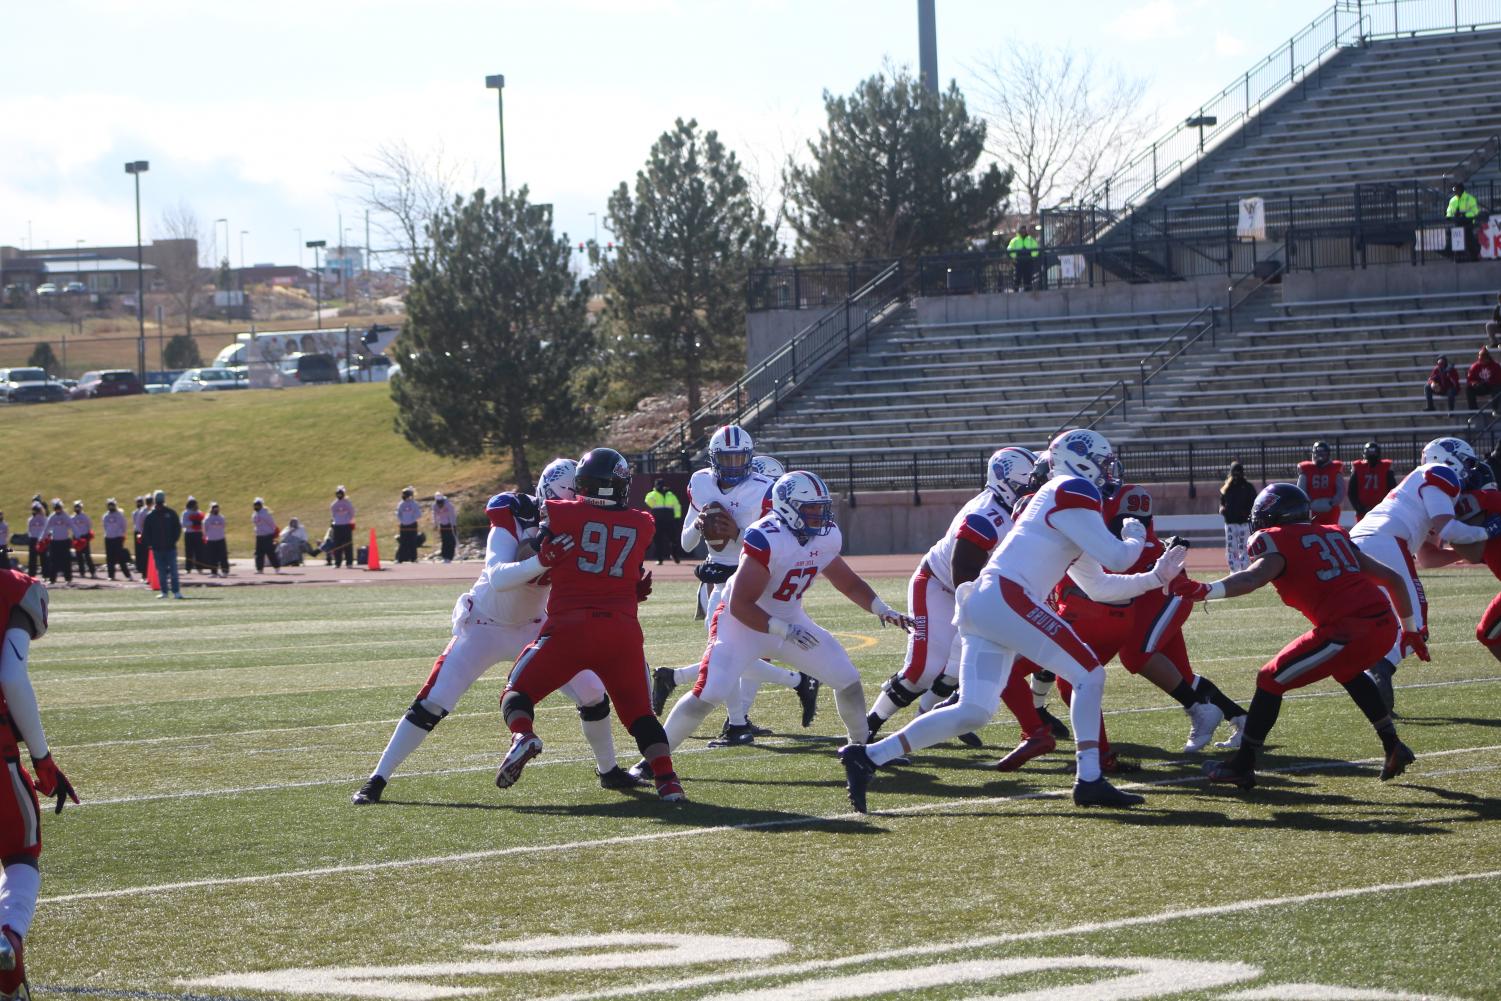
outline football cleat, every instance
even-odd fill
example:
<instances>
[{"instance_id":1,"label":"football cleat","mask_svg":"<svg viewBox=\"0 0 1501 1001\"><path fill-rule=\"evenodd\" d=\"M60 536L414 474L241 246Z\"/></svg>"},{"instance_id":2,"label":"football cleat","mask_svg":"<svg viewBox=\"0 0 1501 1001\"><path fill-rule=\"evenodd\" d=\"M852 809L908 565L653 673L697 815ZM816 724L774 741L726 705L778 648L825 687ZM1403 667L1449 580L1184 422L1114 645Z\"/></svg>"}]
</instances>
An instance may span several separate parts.
<instances>
[{"instance_id":1,"label":"football cleat","mask_svg":"<svg viewBox=\"0 0 1501 1001\"><path fill-rule=\"evenodd\" d=\"M811 725L817 713L817 700L821 682L816 678L804 673L800 673L798 682L794 689L802 706L802 725L805 729Z\"/></svg>"},{"instance_id":2,"label":"football cleat","mask_svg":"<svg viewBox=\"0 0 1501 1001\"><path fill-rule=\"evenodd\" d=\"M957 735L957 739L966 746L972 748L979 748L983 746L983 741L975 732L965 732Z\"/></svg>"},{"instance_id":3,"label":"football cleat","mask_svg":"<svg viewBox=\"0 0 1501 1001\"><path fill-rule=\"evenodd\" d=\"M656 779L657 792L661 801L674 803L687 801L683 787L674 772Z\"/></svg>"},{"instance_id":4,"label":"football cleat","mask_svg":"<svg viewBox=\"0 0 1501 1001\"><path fill-rule=\"evenodd\" d=\"M352 797L352 804L357 805L368 805L380 802L383 793L388 781L379 775L371 775Z\"/></svg>"},{"instance_id":5,"label":"football cleat","mask_svg":"<svg viewBox=\"0 0 1501 1001\"><path fill-rule=\"evenodd\" d=\"M522 734L518 733L513 736L512 744L497 772L495 783L498 788L509 788L518 781L522 771L527 762L541 753L543 746L541 740L534 733Z\"/></svg>"},{"instance_id":6,"label":"football cleat","mask_svg":"<svg viewBox=\"0 0 1501 1001\"><path fill-rule=\"evenodd\" d=\"M653 670L652 675L651 707L654 715L660 717L665 708L665 704L676 686L673 668L660 667Z\"/></svg>"},{"instance_id":7,"label":"football cleat","mask_svg":"<svg viewBox=\"0 0 1501 1001\"><path fill-rule=\"evenodd\" d=\"M637 787L645 783L645 777L639 777L617 765L606 772L596 772L601 788L612 790L623 790Z\"/></svg>"},{"instance_id":8,"label":"football cleat","mask_svg":"<svg viewBox=\"0 0 1501 1001\"><path fill-rule=\"evenodd\" d=\"M837 753L846 773L846 785L849 801L854 810L859 813L867 813L867 791L869 783L876 770L876 765L869 759L865 745L852 744L841 747Z\"/></svg>"},{"instance_id":9,"label":"football cleat","mask_svg":"<svg viewBox=\"0 0 1501 1001\"><path fill-rule=\"evenodd\" d=\"M754 737L760 737L771 736L774 732L769 728L758 725L747 716L746 721L746 725Z\"/></svg>"},{"instance_id":10,"label":"football cleat","mask_svg":"<svg viewBox=\"0 0 1501 1001\"><path fill-rule=\"evenodd\" d=\"M1227 720L1232 729L1231 735L1224 741L1216 742L1215 747L1229 749L1238 749L1242 744L1247 717L1242 715Z\"/></svg>"},{"instance_id":11,"label":"football cleat","mask_svg":"<svg viewBox=\"0 0 1501 1001\"><path fill-rule=\"evenodd\" d=\"M1010 772L1018 770L1026 762L1055 750L1057 741L1050 733L1039 733L1038 735L1026 737L1017 747L994 765L995 770L1002 772Z\"/></svg>"},{"instance_id":12,"label":"football cleat","mask_svg":"<svg viewBox=\"0 0 1501 1001\"><path fill-rule=\"evenodd\" d=\"M0 993L0 997L22 1001L28 1001L31 997L25 972L24 959L24 947L22 939L9 925L0 928Z\"/></svg>"},{"instance_id":13,"label":"football cleat","mask_svg":"<svg viewBox=\"0 0 1501 1001\"><path fill-rule=\"evenodd\" d=\"M740 725L732 725L726 720L720 735L708 743L708 747L713 748L740 746L748 745L754 743L755 735L748 723Z\"/></svg>"},{"instance_id":14,"label":"football cleat","mask_svg":"<svg viewBox=\"0 0 1501 1001\"><path fill-rule=\"evenodd\" d=\"M1210 783L1233 784L1246 791L1256 786L1256 775L1254 769L1236 767L1230 760L1206 762L1203 766L1203 773Z\"/></svg>"},{"instance_id":15,"label":"football cleat","mask_svg":"<svg viewBox=\"0 0 1501 1001\"><path fill-rule=\"evenodd\" d=\"M653 769L647 760L643 759L629 769L629 774L644 783L645 781L654 778Z\"/></svg>"},{"instance_id":16,"label":"football cleat","mask_svg":"<svg viewBox=\"0 0 1501 1001\"><path fill-rule=\"evenodd\" d=\"M1144 797L1138 794L1125 792L1118 789L1103 777L1092 781L1077 780L1073 787L1073 800L1077 806L1129 807L1144 803Z\"/></svg>"},{"instance_id":17,"label":"football cleat","mask_svg":"<svg viewBox=\"0 0 1501 1001\"><path fill-rule=\"evenodd\" d=\"M1211 702L1195 703L1186 709L1191 721L1190 733L1184 745L1184 752L1198 752L1208 745L1212 739L1215 731L1224 718L1223 712Z\"/></svg>"},{"instance_id":18,"label":"football cleat","mask_svg":"<svg viewBox=\"0 0 1501 1001\"><path fill-rule=\"evenodd\" d=\"M1392 749L1386 755L1380 777L1381 781L1388 781L1402 774L1408 765L1415 761L1415 754L1399 740Z\"/></svg>"},{"instance_id":19,"label":"football cleat","mask_svg":"<svg viewBox=\"0 0 1501 1001\"><path fill-rule=\"evenodd\" d=\"M1042 721L1048 726L1053 737L1057 740L1070 740L1070 732L1067 725L1048 711L1047 707L1038 707L1037 712Z\"/></svg>"}]
</instances>

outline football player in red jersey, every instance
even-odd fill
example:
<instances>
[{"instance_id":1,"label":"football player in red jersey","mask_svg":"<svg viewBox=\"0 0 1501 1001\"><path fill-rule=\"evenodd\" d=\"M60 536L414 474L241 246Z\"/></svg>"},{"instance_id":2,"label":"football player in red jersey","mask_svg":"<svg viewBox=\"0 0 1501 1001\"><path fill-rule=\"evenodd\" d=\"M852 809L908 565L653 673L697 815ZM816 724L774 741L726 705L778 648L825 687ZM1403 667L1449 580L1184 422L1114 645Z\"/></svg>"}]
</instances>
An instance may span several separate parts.
<instances>
[{"instance_id":1,"label":"football player in red jersey","mask_svg":"<svg viewBox=\"0 0 1501 1001\"><path fill-rule=\"evenodd\" d=\"M0 883L0 999L29 999L23 959L23 943L33 916L39 891L40 813L36 792L57 797L55 811L61 813L66 801L79 802L76 792L50 755L28 669L30 641L41 638L47 630L48 592L38 581L17 571L4 569L0 571L0 620L5 623L0 655L0 745L10 780L0 785L0 865L4 865ZM35 775L35 782L20 765L17 738L26 742Z\"/></svg>"},{"instance_id":2,"label":"football player in red jersey","mask_svg":"<svg viewBox=\"0 0 1501 1001\"><path fill-rule=\"evenodd\" d=\"M682 801L685 797L673 767L664 730L651 710L643 636L637 617L637 604L649 595L651 583L642 566L654 535L654 519L647 511L626 508L631 472L628 461L614 449L596 448L580 458L575 477L576 500L549 503L546 508L547 528L535 560L550 571L552 586L540 635L518 657L501 698L502 715L514 738L497 772L496 785L503 789L515 784L527 762L542 752L542 742L533 731L535 705L583 671L591 670L600 678L618 714L651 767L659 796L666 802Z\"/></svg>"},{"instance_id":3,"label":"football player in red jersey","mask_svg":"<svg viewBox=\"0 0 1501 1001\"><path fill-rule=\"evenodd\" d=\"M1361 519L1396 487L1397 481L1392 466L1392 460L1381 457L1380 446L1374 442L1367 442L1363 448L1362 458L1353 463L1347 491L1348 497L1355 511L1357 521Z\"/></svg>"},{"instance_id":4,"label":"football player in red jersey","mask_svg":"<svg viewBox=\"0 0 1501 1001\"><path fill-rule=\"evenodd\" d=\"M1314 441L1309 459L1298 464L1297 486L1310 498L1313 523L1338 525L1340 516L1340 498L1344 495L1343 478L1343 463L1339 460L1332 459L1330 447L1325 441Z\"/></svg>"},{"instance_id":5,"label":"football player in red jersey","mask_svg":"<svg viewBox=\"0 0 1501 1001\"><path fill-rule=\"evenodd\" d=\"M1314 627L1291 642L1260 670L1239 749L1225 761L1206 763L1205 774L1212 782L1229 783L1248 789L1254 786L1257 755L1277 719L1284 693L1330 676L1339 681L1374 726L1386 753L1380 779L1385 781L1400 775L1415 756L1399 739L1389 710L1367 669L1382 659L1398 640L1425 662L1429 657L1411 599L1396 572L1362 553L1338 527L1311 524L1309 497L1293 484L1275 483L1259 493L1251 514L1250 567L1209 584L1179 577L1171 590L1194 601L1241 596L1272 582L1283 603L1306 616ZM1384 583L1398 606L1400 625L1378 583Z\"/></svg>"}]
</instances>

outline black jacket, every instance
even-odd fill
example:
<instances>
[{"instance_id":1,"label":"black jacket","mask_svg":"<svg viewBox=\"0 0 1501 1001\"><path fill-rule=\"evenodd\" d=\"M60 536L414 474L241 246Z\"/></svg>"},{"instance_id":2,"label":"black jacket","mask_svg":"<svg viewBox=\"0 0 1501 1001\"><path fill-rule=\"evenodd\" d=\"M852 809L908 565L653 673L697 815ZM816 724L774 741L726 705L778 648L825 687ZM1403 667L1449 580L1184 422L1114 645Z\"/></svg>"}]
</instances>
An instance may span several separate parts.
<instances>
[{"instance_id":1,"label":"black jacket","mask_svg":"<svg viewBox=\"0 0 1501 1001\"><path fill-rule=\"evenodd\" d=\"M177 511L159 503L143 519L142 534L144 543L150 548L162 550L174 549L181 536L181 522Z\"/></svg>"},{"instance_id":2,"label":"black jacket","mask_svg":"<svg viewBox=\"0 0 1501 1001\"><path fill-rule=\"evenodd\" d=\"M1227 523L1237 524L1249 522L1252 507L1257 494L1255 487L1246 479L1231 481L1220 490L1220 511Z\"/></svg>"}]
</instances>

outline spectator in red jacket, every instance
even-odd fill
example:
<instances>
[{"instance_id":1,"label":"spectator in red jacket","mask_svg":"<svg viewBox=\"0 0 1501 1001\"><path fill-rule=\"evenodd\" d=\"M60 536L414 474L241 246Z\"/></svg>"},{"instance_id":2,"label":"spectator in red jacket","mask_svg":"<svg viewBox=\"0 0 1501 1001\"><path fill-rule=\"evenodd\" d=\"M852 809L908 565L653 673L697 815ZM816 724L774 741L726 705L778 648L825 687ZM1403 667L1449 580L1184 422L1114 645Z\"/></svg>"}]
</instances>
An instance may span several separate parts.
<instances>
[{"instance_id":1,"label":"spectator in red jacket","mask_svg":"<svg viewBox=\"0 0 1501 1001\"><path fill-rule=\"evenodd\" d=\"M1425 386L1426 410L1432 412L1435 408L1435 396L1447 398L1449 412L1454 410L1460 380L1458 372L1449 362L1446 356L1439 356Z\"/></svg>"},{"instance_id":2,"label":"spectator in red jacket","mask_svg":"<svg viewBox=\"0 0 1501 1001\"><path fill-rule=\"evenodd\" d=\"M1467 402L1471 410L1479 409L1478 397L1482 395L1492 397L1501 392L1501 365L1494 361L1486 348L1481 348L1477 353L1477 359L1469 368L1467 376Z\"/></svg>"}]
</instances>

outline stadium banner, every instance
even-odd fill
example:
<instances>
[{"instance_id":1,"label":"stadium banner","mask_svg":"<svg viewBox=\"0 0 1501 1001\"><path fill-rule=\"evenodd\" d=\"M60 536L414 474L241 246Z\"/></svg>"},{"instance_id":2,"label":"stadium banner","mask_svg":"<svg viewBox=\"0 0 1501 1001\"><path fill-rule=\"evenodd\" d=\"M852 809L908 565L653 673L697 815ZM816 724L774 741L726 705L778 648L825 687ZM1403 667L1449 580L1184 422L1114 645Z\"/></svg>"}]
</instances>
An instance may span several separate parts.
<instances>
[{"instance_id":1,"label":"stadium banner","mask_svg":"<svg viewBox=\"0 0 1501 1001\"><path fill-rule=\"evenodd\" d=\"M1239 200L1237 238L1243 241L1266 240L1265 205L1264 200L1258 196Z\"/></svg>"}]
</instances>

